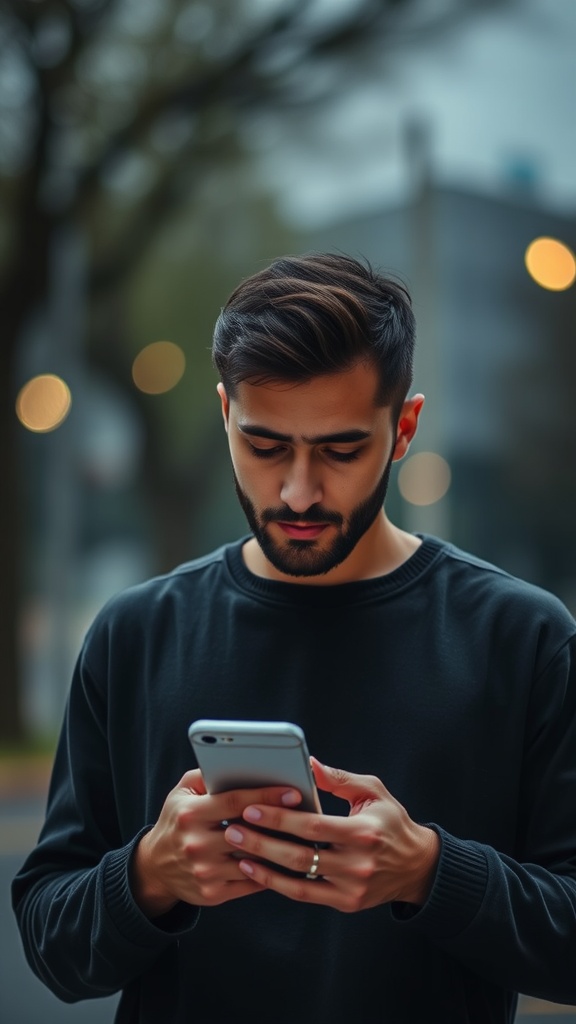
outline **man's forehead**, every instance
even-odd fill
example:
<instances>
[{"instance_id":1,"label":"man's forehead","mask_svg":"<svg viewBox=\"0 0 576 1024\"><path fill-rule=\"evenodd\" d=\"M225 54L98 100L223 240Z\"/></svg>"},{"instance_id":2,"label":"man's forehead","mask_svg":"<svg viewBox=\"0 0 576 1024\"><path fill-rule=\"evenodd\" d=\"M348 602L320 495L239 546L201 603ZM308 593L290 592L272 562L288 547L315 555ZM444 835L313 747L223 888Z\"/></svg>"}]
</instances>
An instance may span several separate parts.
<instances>
[{"instance_id":1,"label":"man's forehead","mask_svg":"<svg viewBox=\"0 0 576 1024\"><path fill-rule=\"evenodd\" d=\"M317 443L321 440L339 440L343 443L363 440L392 422L392 408L375 403L376 394L371 382L352 379L326 381L316 377L313 383L280 388L243 383L229 404L232 417L240 433L280 440L300 439L309 443Z\"/></svg>"}]
</instances>

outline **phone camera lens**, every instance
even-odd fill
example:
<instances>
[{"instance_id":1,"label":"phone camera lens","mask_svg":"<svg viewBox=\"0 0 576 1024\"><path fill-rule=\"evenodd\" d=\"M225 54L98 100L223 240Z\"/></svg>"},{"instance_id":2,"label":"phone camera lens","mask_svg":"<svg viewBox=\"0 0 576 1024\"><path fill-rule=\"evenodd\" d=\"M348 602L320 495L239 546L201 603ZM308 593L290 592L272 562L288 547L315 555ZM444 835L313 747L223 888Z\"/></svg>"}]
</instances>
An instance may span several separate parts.
<instances>
[{"instance_id":1,"label":"phone camera lens","mask_svg":"<svg viewBox=\"0 0 576 1024\"><path fill-rule=\"evenodd\" d=\"M211 744L215 744L217 741L216 737L211 735L203 735L201 738L203 743Z\"/></svg>"}]
</instances>

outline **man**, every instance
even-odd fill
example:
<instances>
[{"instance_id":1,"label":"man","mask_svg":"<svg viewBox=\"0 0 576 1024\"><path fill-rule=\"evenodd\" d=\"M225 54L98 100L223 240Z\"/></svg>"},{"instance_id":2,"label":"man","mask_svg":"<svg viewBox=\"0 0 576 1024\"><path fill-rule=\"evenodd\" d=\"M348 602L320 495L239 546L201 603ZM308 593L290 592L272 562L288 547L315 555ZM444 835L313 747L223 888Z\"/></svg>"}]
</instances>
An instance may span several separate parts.
<instances>
[{"instance_id":1,"label":"man","mask_svg":"<svg viewBox=\"0 0 576 1024\"><path fill-rule=\"evenodd\" d=\"M41 839L14 882L14 901L29 962L56 994L70 1001L123 991L117 1018L121 1024L240 1021L318 1024L502 1024L513 1021L518 990L561 1002L576 1002L576 734L575 623L557 599L434 538L409 535L390 523L383 508L391 463L405 455L417 428L424 397L410 396L414 321L405 289L345 256L317 254L281 260L238 286L217 321L213 349L237 492L252 535L112 599L89 631L75 671ZM295 721L307 735L324 814L298 810L299 794L285 786L208 796L187 744L187 724L201 717Z\"/></svg>"}]
</instances>

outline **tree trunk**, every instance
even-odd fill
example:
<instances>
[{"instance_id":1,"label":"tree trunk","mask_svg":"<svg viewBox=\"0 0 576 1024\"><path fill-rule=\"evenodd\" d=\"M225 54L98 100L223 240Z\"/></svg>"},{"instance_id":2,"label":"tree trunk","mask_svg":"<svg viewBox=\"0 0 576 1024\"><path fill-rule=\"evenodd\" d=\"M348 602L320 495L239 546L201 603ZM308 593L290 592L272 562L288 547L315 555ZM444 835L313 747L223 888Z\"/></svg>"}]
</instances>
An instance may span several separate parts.
<instances>
[{"instance_id":1,"label":"tree trunk","mask_svg":"<svg viewBox=\"0 0 576 1024\"><path fill-rule=\"evenodd\" d=\"M20 225L11 266L0 293L0 322L3 328L0 343L0 742L20 742L26 734L21 672L20 642L23 580L24 499L19 452L19 428L15 408L17 380L15 370L16 354L31 312L37 308L46 291L48 267L48 243L52 226L51 218L36 211L31 202L23 202L23 210L18 220ZM34 181L28 190L34 195Z\"/></svg>"},{"instance_id":2,"label":"tree trunk","mask_svg":"<svg viewBox=\"0 0 576 1024\"><path fill-rule=\"evenodd\" d=\"M17 456L18 443L12 374L12 347L5 342L0 348L0 630L0 742L16 742L23 738L25 731L21 694L19 666L19 643L20 596L21 502ZM4 323L10 319L3 310Z\"/></svg>"}]
</instances>

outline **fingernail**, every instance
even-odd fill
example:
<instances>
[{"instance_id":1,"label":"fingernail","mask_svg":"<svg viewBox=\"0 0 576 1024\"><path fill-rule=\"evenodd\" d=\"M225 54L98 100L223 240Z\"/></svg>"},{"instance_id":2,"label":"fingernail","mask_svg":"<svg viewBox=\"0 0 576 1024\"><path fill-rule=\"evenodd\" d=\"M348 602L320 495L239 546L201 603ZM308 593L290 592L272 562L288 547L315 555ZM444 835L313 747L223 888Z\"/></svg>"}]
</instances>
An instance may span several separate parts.
<instances>
[{"instance_id":1,"label":"fingernail","mask_svg":"<svg viewBox=\"0 0 576 1024\"><path fill-rule=\"evenodd\" d=\"M244 834L238 829L234 827L230 827L227 831L227 837L233 842L238 844L242 843L244 838Z\"/></svg>"},{"instance_id":2,"label":"fingernail","mask_svg":"<svg viewBox=\"0 0 576 1024\"><path fill-rule=\"evenodd\" d=\"M281 800L282 804L286 806L295 806L301 802L301 795L296 791L292 790L287 792L282 795Z\"/></svg>"},{"instance_id":3,"label":"fingernail","mask_svg":"<svg viewBox=\"0 0 576 1024\"><path fill-rule=\"evenodd\" d=\"M262 817L262 812L258 808L254 807L249 807L244 810L243 817L246 819L253 822L259 821Z\"/></svg>"},{"instance_id":4,"label":"fingernail","mask_svg":"<svg viewBox=\"0 0 576 1024\"><path fill-rule=\"evenodd\" d=\"M251 876L254 874L254 869L251 863L247 861L239 861L239 866L242 871L247 874Z\"/></svg>"}]
</instances>

